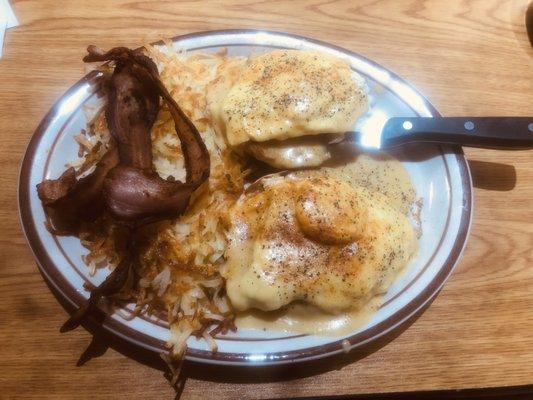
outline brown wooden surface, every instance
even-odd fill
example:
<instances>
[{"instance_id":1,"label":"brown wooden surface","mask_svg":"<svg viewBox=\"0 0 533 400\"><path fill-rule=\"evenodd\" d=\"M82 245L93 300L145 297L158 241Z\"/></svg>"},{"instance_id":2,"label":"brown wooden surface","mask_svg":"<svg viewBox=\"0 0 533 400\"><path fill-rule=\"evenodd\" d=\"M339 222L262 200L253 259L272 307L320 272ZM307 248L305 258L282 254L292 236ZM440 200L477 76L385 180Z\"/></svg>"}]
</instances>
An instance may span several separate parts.
<instances>
[{"instance_id":1,"label":"brown wooden surface","mask_svg":"<svg viewBox=\"0 0 533 400\"><path fill-rule=\"evenodd\" d=\"M89 1L25 0L12 2L22 26L8 31L0 71L0 222L0 399L118 399L171 398L172 392L159 371L142 365L113 350L77 369L75 363L91 337L82 329L63 335L57 331L67 315L49 291L38 272L19 225L16 194L19 163L32 132L54 101L83 74L84 68L80 60L87 45L93 43L105 48L119 45L136 46L144 41L201 30L248 27L287 31L320 39L357 51L400 74L420 89L444 115L533 115L533 52L528 43L523 20L527 1L479 0L336 1L332 0L291 1L261 0L211 1L175 1L93 0ZM533 152L467 150L476 184L474 220L470 240L459 267L428 311L397 339L361 361L298 379L258 383L243 378L244 383L214 382L207 376L188 379L182 398L246 398L359 393L533 384Z\"/></svg>"}]
</instances>

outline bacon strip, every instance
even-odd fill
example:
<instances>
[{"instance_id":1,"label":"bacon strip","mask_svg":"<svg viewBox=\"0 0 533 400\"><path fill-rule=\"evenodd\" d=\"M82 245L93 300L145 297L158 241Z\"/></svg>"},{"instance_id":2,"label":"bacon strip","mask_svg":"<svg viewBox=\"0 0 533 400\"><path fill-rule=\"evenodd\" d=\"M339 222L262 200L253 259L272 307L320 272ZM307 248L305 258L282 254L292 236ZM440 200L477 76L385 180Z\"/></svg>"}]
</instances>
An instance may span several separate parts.
<instances>
[{"instance_id":1,"label":"bacon strip","mask_svg":"<svg viewBox=\"0 0 533 400\"><path fill-rule=\"evenodd\" d=\"M46 180L36 186L38 195L42 202L56 232L68 234L76 234L82 222L94 221L102 213L105 204L102 191L105 179L109 171L118 165L119 159L117 149L113 146L108 150L97 164L94 171L81 179L77 180L74 168L68 168L57 180Z\"/></svg>"},{"instance_id":2,"label":"bacon strip","mask_svg":"<svg viewBox=\"0 0 533 400\"><path fill-rule=\"evenodd\" d=\"M173 99L160 80L156 66L153 61L138 50L117 47L106 52L93 46L89 46L85 62L111 61L115 63L114 71L106 84L108 97L105 112L106 118L114 143L97 165L94 172L78 181L73 168L66 170L58 180L46 180L37 186L39 196L49 214L67 233L75 234L82 221L94 221L105 209L118 222L126 224L130 229L130 244L127 255L100 286L92 290L89 301L74 314L61 328L62 332L76 328L86 313L95 307L101 298L114 295L122 289L130 276L137 257L137 230L144 225L160 220L174 218L186 210L192 193L209 178L210 165L209 154L197 129ZM160 96L167 105L175 123L175 128L180 140L186 168L186 181L164 180L155 171L152 162L151 130L160 108Z\"/></svg>"},{"instance_id":3,"label":"bacon strip","mask_svg":"<svg viewBox=\"0 0 533 400\"><path fill-rule=\"evenodd\" d=\"M188 205L192 193L208 178L210 166L208 152L196 128L173 99L160 80L155 65L152 60L140 53L126 48L116 48L106 52L90 45L85 61L116 61L116 66L109 85L109 97L106 115L111 133L117 141L121 158L120 164L107 175L104 185L104 191L108 208L116 219L144 223L173 218L184 212ZM154 113L160 96L164 99L173 118L184 156L186 172L186 182L162 180L152 167L150 129L155 119ZM157 103L153 101L157 96Z\"/></svg>"}]
</instances>

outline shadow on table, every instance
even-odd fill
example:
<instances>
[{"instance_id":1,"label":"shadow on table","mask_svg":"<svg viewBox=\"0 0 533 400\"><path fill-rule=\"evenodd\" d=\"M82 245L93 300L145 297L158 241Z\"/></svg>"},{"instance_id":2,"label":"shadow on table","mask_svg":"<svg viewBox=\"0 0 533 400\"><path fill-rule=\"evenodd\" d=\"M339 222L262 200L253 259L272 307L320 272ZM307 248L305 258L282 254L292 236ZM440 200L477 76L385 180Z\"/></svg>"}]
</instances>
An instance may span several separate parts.
<instances>
[{"instance_id":1,"label":"shadow on table","mask_svg":"<svg viewBox=\"0 0 533 400\"><path fill-rule=\"evenodd\" d=\"M398 392L380 393L347 395L340 395L313 397L299 397L298 400L426 400L430 399L447 400L529 400L533 399L533 385L522 385L518 386L494 387L477 388L440 390L408 392Z\"/></svg>"},{"instance_id":2,"label":"shadow on table","mask_svg":"<svg viewBox=\"0 0 533 400\"><path fill-rule=\"evenodd\" d=\"M516 186L516 171L514 166L506 164L472 160L468 161L472 177L473 186L477 188L496 191L510 191Z\"/></svg>"},{"instance_id":3,"label":"shadow on table","mask_svg":"<svg viewBox=\"0 0 533 400\"><path fill-rule=\"evenodd\" d=\"M209 381L232 383L252 383L286 381L321 374L328 371L340 369L373 353L393 340L414 323L430 304L428 304L400 326L373 342L367 345L362 349L355 349L347 354L341 354L317 360L274 366L255 366L251 368L247 366L220 366L186 361L182 368L181 379L191 378ZM80 366L91 359L103 355L109 347L113 348L124 355L150 367L166 372L168 368L159 356L150 351L139 348L120 338L102 331L93 320L83 322L83 327L93 334L93 339L85 351L80 357L77 365Z\"/></svg>"}]
</instances>

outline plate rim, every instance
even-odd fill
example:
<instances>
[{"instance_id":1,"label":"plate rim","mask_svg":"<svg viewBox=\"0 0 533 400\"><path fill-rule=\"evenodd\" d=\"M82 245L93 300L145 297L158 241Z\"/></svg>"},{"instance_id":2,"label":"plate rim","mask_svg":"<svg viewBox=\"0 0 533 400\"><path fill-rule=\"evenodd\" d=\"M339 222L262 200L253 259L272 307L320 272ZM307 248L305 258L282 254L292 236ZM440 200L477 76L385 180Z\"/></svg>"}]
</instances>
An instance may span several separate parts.
<instances>
[{"instance_id":1,"label":"plate rim","mask_svg":"<svg viewBox=\"0 0 533 400\"><path fill-rule=\"evenodd\" d=\"M186 355L189 360L206 363L255 366L290 363L298 361L307 361L337 354L343 351L342 342L348 340L352 350L374 342L381 337L403 325L434 299L457 265L466 246L472 222L473 208L473 191L470 170L465 156L460 146L445 146L451 150L456 159L462 184L463 196L463 204L458 231L449 254L437 273L418 295L402 308L383 321L367 330L369 336L363 340L352 344L352 339L359 334L353 334L346 338L317 346L294 350L266 353L267 358L259 361L249 359L249 353L215 353L199 349L188 349ZM32 217L30 202L30 173L39 143L51 121L57 113L64 98L74 93L82 86L92 81L98 73L93 71L79 80L60 96L36 128L27 146L21 165L18 184L18 195L19 215L23 232L36 261L41 275L53 292L73 307L77 307L85 298L58 272L58 268L49 256L37 232L36 222ZM433 117L441 117L440 113L415 87L395 73L375 62L351 50L319 40L285 32L257 29L224 29L189 33L171 38L172 42L201 37L234 34L254 34L261 33L305 41L339 51L347 56L357 58L379 69L387 72L393 80L401 82L415 92L421 98ZM133 329L115 320L106 314L99 326L106 331L142 348L159 353L165 349L164 342L142 332ZM93 317L88 317L91 322L97 322ZM164 43L159 41L153 44L159 45ZM394 319L393 324L389 323L389 319Z\"/></svg>"}]
</instances>

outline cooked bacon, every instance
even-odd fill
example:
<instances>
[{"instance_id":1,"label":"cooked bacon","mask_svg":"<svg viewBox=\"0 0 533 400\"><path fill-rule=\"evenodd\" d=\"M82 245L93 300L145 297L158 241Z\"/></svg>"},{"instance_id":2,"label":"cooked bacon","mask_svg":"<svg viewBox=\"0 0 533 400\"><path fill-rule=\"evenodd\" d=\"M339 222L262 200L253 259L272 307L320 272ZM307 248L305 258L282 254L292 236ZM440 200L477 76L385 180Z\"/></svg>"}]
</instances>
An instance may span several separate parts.
<instances>
[{"instance_id":1,"label":"cooked bacon","mask_svg":"<svg viewBox=\"0 0 533 400\"><path fill-rule=\"evenodd\" d=\"M132 265L134 261L135 247L134 239L130 246L130 250L124 258L105 280L98 286L92 289L89 300L83 305L64 323L60 329L60 332L64 332L72 330L78 327L86 314L94 309L102 297L114 295L122 289L126 283L132 271Z\"/></svg>"},{"instance_id":2,"label":"cooked bacon","mask_svg":"<svg viewBox=\"0 0 533 400\"><path fill-rule=\"evenodd\" d=\"M76 234L81 222L88 222L93 221L103 212L104 204L102 191L105 177L111 169L117 165L119 161L117 149L113 146L108 150L97 164L94 171L81 179L77 180L74 168L68 168L57 180L46 180L37 185L37 192L51 220L54 229L67 234Z\"/></svg>"},{"instance_id":3,"label":"cooked bacon","mask_svg":"<svg viewBox=\"0 0 533 400\"><path fill-rule=\"evenodd\" d=\"M190 197L195 189L194 185L164 180L153 171L148 171L120 165L113 169L107 176L105 182L105 190L108 210L115 216L123 220L144 223L152 222L158 220L171 218L184 212L188 205Z\"/></svg>"},{"instance_id":4,"label":"cooked bacon","mask_svg":"<svg viewBox=\"0 0 533 400\"><path fill-rule=\"evenodd\" d=\"M96 306L100 299L118 293L127 282L137 258L138 229L149 223L178 216L186 210L193 192L208 179L210 166L209 154L196 128L170 95L159 78L156 65L140 51L119 47L106 52L90 45L84 62L111 61L115 63L114 71L106 84L108 98L105 113L107 122L113 141L112 146L98 163L93 173L77 181L74 169L70 167L58 180L48 180L38 185L39 196L49 214L60 227L70 233L76 233L81 221L92 221L100 215L105 207L112 217L130 228L130 245L126 256L102 284L92 290L89 301L74 314L62 327L61 332L76 328L85 314ZM175 128L181 143L187 179L184 183L172 179L164 180L156 172L152 163L151 130L160 108L160 96L166 103L175 122Z\"/></svg>"},{"instance_id":5,"label":"cooked bacon","mask_svg":"<svg viewBox=\"0 0 533 400\"><path fill-rule=\"evenodd\" d=\"M106 117L110 131L118 144L120 156L120 165L109 173L106 179L104 191L108 209L116 219L126 221L135 221L139 224L175 217L185 211L191 195L209 176L209 155L197 129L169 94L159 78L156 67L152 60L139 52L125 48L116 48L106 52L90 45L85 61L115 61L116 65L108 87L108 104L106 110ZM160 178L153 168L152 161L150 131L159 110L159 95L165 101L175 122L175 128L180 140L187 174L185 183Z\"/></svg>"},{"instance_id":6,"label":"cooked bacon","mask_svg":"<svg viewBox=\"0 0 533 400\"><path fill-rule=\"evenodd\" d=\"M115 60L116 64L114 71L107 84L108 99L105 114L109 129L118 146L121 165L130 165L136 168L152 170L152 159L150 131L159 111L159 94L157 88L154 84L154 76L158 79L156 66L148 57L125 48L115 48L106 54L93 46L88 47L89 55L84 58L85 61L94 61ZM153 76L150 71L155 71Z\"/></svg>"}]
</instances>

